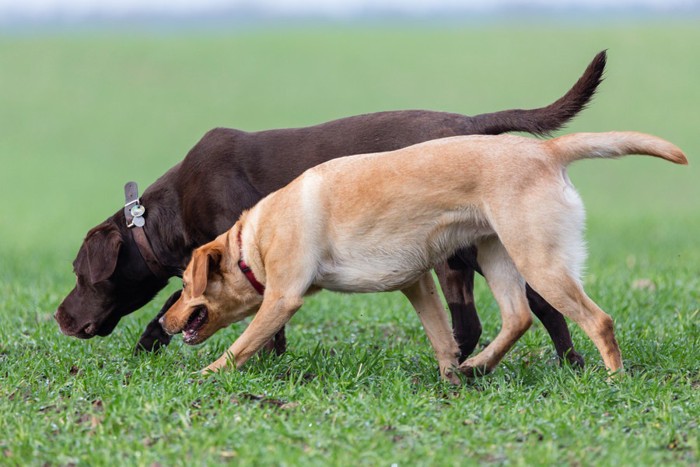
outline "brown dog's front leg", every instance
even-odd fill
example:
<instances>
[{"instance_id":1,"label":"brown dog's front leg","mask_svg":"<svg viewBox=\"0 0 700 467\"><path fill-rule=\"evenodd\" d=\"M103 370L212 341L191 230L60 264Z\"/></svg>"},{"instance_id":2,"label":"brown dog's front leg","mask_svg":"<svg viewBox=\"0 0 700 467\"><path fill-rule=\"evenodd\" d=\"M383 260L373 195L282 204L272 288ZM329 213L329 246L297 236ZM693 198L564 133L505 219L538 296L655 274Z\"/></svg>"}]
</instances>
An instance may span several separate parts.
<instances>
[{"instance_id":1,"label":"brown dog's front leg","mask_svg":"<svg viewBox=\"0 0 700 467\"><path fill-rule=\"evenodd\" d=\"M163 329L159 320L172 306L180 297L182 290L178 290L170 296L156 316L147 326L134 349L134 355L143 352L154 352L169 344L171 337Z\"/></svg>"},{"instance_id":2,"label":"brown dog's front leg","mask_svg":"<svg viewBox=\"0 0 700 467\"><path fill-rule=\"evenodd\" d=\"M286 350L286 340L285 329L283 326L274 336L274 337L263 346L263 350L271 354L273 353L278 356L282 355Z\"/></svg>"},{"instance_id":3,"label":"brown dog's front leg","mask_svg":"<svg viewBox=\"0 0 700 467\"><path fill-rule=\"evenodd\" d=\"M238 369L253 355L263 347L291 318L304 302L301 297L288 298L274 293L268 289L259 310L249 325L228 350L218 359L204 369L201 373L215 372L225 367L231 360Z\"/></svg>"},{"instance_id":4,"label":"brown dog's front leg","mask_svg":"<svg viewBox=\"0 0 700 467\"><path fill-rule=\"evenodd\" d=\"M276 355L282 355L286 350L286 340L285 327L283 326L275 335L273 339L273 349Z\"/></svg>"},{"instance_id":5,"label":"brown dog's front leg","mask_svg":"<svg viewBox=\"0 0 700 467\"><path fill-rule=\"evenodd\" d=\"M584 368L584 359L580 354L575 351L571 336L567 324L563 315L553 307L527 284L527 297L529 304L531 310L544 325L552 340L559 358L562 363L566 361L574 367L580 368Z\"/></svg>"}]
</instances>

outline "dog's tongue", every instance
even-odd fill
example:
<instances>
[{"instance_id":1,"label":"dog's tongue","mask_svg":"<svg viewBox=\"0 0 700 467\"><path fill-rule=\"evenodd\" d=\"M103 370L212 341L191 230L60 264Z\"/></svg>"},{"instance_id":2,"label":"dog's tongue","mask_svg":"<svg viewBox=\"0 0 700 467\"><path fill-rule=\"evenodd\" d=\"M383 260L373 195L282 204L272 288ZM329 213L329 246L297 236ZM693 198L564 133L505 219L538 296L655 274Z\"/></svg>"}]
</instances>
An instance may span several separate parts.
<instances>
[{"instance_id":1,"label":"dog's tongue","mask_svg":"<svg viewBox=\"0 0 700 467\"><path fill-rule=\"evenodd\" d=\"M193 340L196 336L198 331L202 326L205 322L207 318L207 311L205 307L201 307L193 312L183 330L183 340L187 343Z\"/></svg>"}]
</instances>

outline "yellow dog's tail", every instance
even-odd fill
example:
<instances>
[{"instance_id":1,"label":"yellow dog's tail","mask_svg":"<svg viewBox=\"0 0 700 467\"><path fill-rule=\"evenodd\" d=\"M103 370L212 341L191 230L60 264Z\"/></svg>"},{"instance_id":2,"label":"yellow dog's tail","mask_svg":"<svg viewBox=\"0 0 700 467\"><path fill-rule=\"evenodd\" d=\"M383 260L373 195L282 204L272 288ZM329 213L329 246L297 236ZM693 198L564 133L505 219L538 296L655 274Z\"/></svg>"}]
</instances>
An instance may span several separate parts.
<instances>
[{"instance_id":1,"label":"yellow dog's tail","mask_svg":"<svg viewBox=\"0 0 700 467\"><path fill-rule=\"evenodd\" d=\"M627 155L637 154L658 157L677 164L687 165L688 161L683 152L675 145L663 139L647 134L636 132L605 132L603 133L576 133L563 136L544 142L549 148L555 159L565 166L576 160L594 158L614 158Z\"/></svg>"}]
</instances>

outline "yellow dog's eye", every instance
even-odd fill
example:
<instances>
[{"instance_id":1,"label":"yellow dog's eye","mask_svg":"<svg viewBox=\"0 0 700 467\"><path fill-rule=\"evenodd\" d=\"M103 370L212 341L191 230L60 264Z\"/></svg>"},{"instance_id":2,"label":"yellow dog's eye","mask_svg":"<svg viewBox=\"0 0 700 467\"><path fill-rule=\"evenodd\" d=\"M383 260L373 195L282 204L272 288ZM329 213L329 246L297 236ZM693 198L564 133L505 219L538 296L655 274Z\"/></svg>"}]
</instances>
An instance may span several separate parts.
<instances>
[{"instance_id":1,"label":"yellow dog's eye","mask_svg":"<svg viewBox=\"0 0 700 467\"><path fill-rule=\"evenodd\" d=\"M188 284L184 281L183 280L182 285L183 290L186 289L187 285Z\"/></svg>"}]
</instances>

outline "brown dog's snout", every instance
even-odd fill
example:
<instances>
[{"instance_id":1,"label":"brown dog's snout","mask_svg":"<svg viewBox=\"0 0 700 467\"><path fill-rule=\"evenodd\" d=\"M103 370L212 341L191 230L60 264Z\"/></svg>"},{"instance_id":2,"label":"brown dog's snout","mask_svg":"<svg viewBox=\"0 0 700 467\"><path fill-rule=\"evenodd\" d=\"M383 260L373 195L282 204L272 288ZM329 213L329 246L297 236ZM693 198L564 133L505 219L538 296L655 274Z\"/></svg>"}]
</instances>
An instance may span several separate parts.
<instances>
[{"instance_id":1,"label":"brown dog's snout","mask_svg":"<svg viewBox=\"0 0 700 467\"><path fill-rule=\"evenodd\" d=\"M65 310L61 304L56 311L53 316L57 322L61 330L67 329L71 328L74 322L73 317L68 314Z\"/></svg>"},{"instance_id":2,"label":"brown dog's snout","mask_svg":"<svg viewBox=\"0 0 700 467\"><path fill-rule=\"evenodd\" d=\"M87 339L95 336L97 332L97 326L95 322L91 321L83 323L77 323L75 318L71 314L67 312L65 307L62 303L54 314L54 318L57 322L62 333L66 335L83 339Z\"/></svg>"},{"instance_id":3,"label":"brown dog's snout","mask_svg":"<svg viewBox=\"0 0 700 467\"><path fill-rule=\"evenodd\" d=\"M79 325L76 320L71 314L67 312L65 307L62 303L58 308L54 315L54 318L57 322L61 331L65 334L69 335L73 335L81 331L77 328Z\"/></svg>"}]
</instances>

